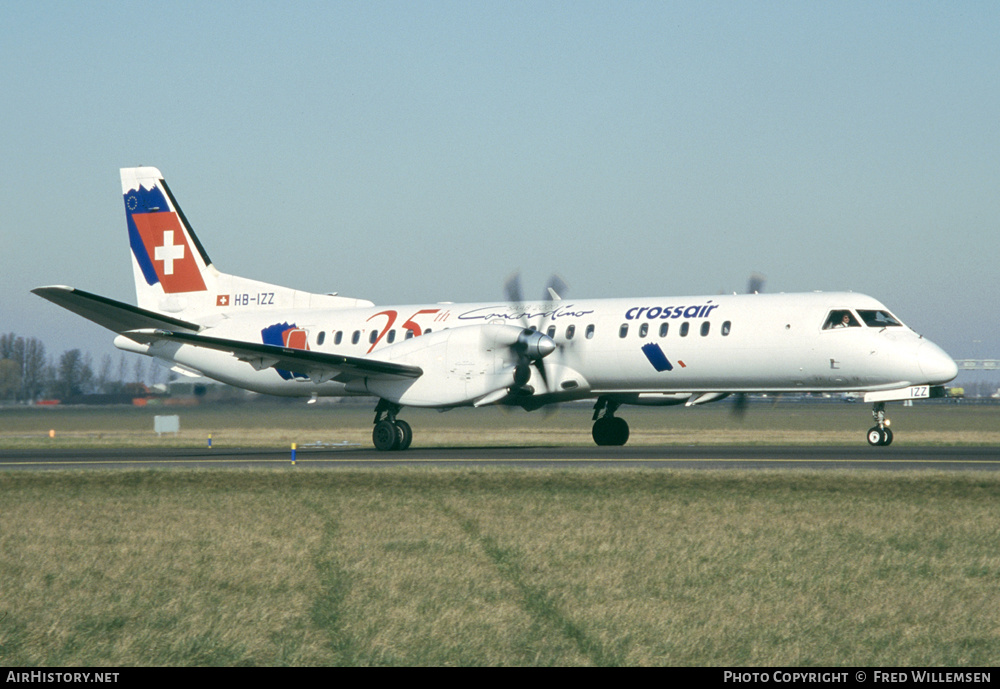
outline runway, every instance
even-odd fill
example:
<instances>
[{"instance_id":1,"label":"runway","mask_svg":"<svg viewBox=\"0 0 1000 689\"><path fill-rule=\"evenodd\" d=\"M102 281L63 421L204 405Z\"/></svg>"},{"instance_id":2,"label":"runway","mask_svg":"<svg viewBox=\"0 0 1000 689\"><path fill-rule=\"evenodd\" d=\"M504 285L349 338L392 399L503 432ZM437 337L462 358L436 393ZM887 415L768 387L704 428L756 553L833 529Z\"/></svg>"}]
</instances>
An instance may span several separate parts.
<instances>
[{"instance_id":1,"label":"runway","mask_svg":"<svg viewBox=\"0 0 1000 689\"><path fill-rule=\"evenodd\" d=\"M626 468L727 470L807 469L814 470L858 469L886 471L915 470L959 471L1000 471L1000 448L985 446L901 446L874 448L865 445L834 447L800 446L748 446L574 447L412 448L404 452L382 452L356 446L315 446L296 448L295 465L313 468L382 468L408 466L553 468ZM175 449L153 448L0 450L0 470L196 468L276 468L292 466L291 448L195 448Z\"/></svg>"}]
</instances>

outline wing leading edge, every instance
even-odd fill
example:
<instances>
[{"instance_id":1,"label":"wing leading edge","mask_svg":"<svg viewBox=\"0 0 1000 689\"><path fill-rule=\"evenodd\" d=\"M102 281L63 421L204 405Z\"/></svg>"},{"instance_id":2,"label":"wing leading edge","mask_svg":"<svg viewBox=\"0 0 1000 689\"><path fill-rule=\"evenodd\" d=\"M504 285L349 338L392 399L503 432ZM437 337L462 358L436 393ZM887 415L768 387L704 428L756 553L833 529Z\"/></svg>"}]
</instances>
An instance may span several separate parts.
<instances>
[{"instance_id":1,"label":"wing leading edge","mask_svg":"<svg viewBox=\"0 0 1000 689\"><path fill-rule=\"evenodd\" d=\"M133 330L155 328L189 332L197 332L203 329L200 325L172 317L81 290L66 286L47 286L30 290L35 294L43 298L117 333L122 333Z\"/></svg>"}]
</instances>

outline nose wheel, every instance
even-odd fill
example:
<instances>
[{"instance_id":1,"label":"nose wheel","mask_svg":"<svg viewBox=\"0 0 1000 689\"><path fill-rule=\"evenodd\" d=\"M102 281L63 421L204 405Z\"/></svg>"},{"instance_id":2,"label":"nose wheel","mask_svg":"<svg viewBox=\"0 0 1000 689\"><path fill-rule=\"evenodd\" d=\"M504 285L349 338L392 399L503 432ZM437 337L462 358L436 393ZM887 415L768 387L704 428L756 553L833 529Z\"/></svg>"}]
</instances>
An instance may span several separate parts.
<instances>
[{"instance_id":1,"label":"nose wheel","mask_svg":"<svg viewBox=\"0 0 1000 689\"><path fill-rule=\"evenodd\" d=\"M878 402L873 405L872 413L876 424L867 433L867 441L872 446L887 446L891 444L893 439L893 434L889 426L890 422L885 413L885 406L884 402Z\"/></svg>"},{"instance_id":2,"label":"nose wheel","mask_svg":"<svg viewBox=\"0 0 1000 689\"><path fill-rule=\"evenodd\" d=\"M876 426L869 430L867 436L868 443L873 446L887 446L891 444L893 437L891 429L887 428L880 428Z\"/></svg>"}]
</instances>

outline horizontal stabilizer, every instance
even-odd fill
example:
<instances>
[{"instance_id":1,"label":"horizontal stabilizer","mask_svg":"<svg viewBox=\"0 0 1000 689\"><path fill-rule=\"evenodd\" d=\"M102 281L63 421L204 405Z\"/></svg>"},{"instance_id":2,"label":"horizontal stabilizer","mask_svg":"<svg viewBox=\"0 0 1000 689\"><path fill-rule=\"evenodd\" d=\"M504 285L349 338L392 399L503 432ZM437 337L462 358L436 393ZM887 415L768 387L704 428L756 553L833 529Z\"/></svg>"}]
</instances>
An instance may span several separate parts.
<instances>
[{"instance_id":1,"label":"horizontal stabilizer","mask_svg":"<svg viewBox=\"0 0 1000 689\"><path fill-rule=\"evenodd\" d=\"M367 378L388 380L413 379L420 377L424 372L419 367L360 357L355 357L273 345L248 342L159 329L143 329L122 333L130 339L145 344L167 341L230 353L238 359L249 363L256 369L272 368L303 372L317 383L333 379L343 382L356 379Z\"/></svg>"},{"instance_id":2,"label":"horizontal stabilizer","mask_svg":"<svg viewBox=\"0 0 1000 689\"><path fill-rule=\"evenodd\" d=\"M200 325L151 311L67 286L48 286L32 289L33 293L117 333L133 330L155 328L177 331L196 332L202 329Z\"/></svg>"}]
</instances>

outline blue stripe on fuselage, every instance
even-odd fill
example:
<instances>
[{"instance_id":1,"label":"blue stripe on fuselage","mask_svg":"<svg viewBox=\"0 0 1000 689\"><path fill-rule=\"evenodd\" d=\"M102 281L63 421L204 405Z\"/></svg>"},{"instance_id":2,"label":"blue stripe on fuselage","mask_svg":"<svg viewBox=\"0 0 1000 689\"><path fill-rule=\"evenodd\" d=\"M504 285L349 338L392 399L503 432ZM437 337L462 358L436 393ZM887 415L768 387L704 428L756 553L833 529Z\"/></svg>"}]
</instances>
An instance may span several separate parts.
<instances>
[{"instance_id":1,"label":"blue stripe on fuselage","mask_svg":"<svg viewBox=\"0 0 1000 689\"><path fill-rule=\"evenodd\" d=\"M658 372L667 371L671 371L673 366L657 343L649 343L642 346L642 351L653 366Z\"/></svg>"}]
</instances>

